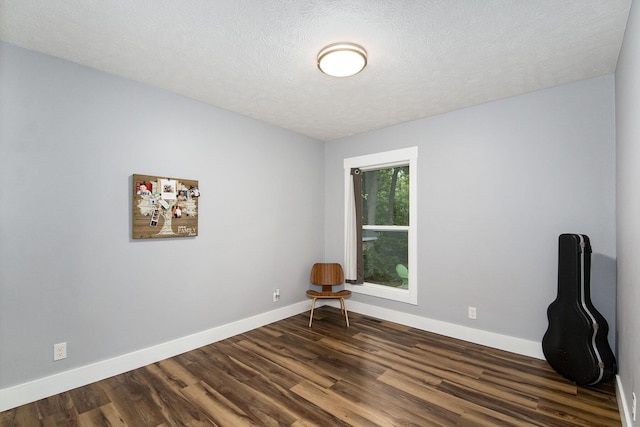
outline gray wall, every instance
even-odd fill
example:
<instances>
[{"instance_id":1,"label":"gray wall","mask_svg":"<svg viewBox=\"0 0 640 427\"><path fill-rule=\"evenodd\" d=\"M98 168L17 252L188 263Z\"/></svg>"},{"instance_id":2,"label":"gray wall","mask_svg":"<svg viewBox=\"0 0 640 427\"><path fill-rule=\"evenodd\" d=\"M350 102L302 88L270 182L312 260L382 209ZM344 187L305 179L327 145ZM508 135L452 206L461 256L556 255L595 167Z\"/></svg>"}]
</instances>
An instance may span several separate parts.
<instances>
[{"instance_id":1,"label":"gray wall","mask_svg":"<svg viewBox=\"0 0 640 427\"><path fill-rule=\"evenodd\" d=\"M0 231L0 389L172 340L276 308L271 295L276 287L281 289L281 306L304 300L310 264L323 258L324 171L322 161L324 143L156 89L5 44L0 44L0 204L3 208ZM131 241L131 175L135 173L199 180L202 195L199 206L199 236L195 238ZM70 358L60 362L52 362L52 344L66 340Z\"/></svg>"},{"instance_id":2,"label":"gray wall","mask_svg":"<svg viewBox=\"0 0 640 427\"><path fill-rule=\"evenodd\" d=\"M625 396L625 403L630 409L632 391L640 398L640 318L637 313L640 302L640 207L640 34L640 6L635 2L632 6L616 74L617 159L617 224L618 280L618 317L619 377Z\"/></svg>"},{"instance_id":3,"label":"gray wall","mask_svg":"<svg viewBox=\"0 0 640 427\"><path fill-rule=\"evenodd\" d=\"M418 145L418 211L418 306L354 294L354 300L438 320L539 342L548 326L546 308L555 299L557 287L557 240L559 234L567 232L583 233L590 236L594 250L592 292L593 303L615 328L615 186L614 77L609 75L437 116L331 142L326 148L326 225L327 259L343 260L343 158ZM478 320L467 319L467 306L477 306Z\"/></svg>"}]
</instances>

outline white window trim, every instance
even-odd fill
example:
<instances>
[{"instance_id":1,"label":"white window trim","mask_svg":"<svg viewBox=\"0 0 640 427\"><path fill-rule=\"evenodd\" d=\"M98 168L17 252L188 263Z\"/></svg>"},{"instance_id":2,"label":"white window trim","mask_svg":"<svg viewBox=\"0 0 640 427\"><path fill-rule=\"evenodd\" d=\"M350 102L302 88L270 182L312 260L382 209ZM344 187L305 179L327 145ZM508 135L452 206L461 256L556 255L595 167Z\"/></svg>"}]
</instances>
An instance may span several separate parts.
<instances>
[{"instance_id":1,"label":"white window trim","mask_svg":"<svg viewBox=\"0 0 640 427\"><path fill-rule=\"evenodd\" d=\"M348 220L347 215L347 208L351 202L348 189L350 184L352 168L359 168L365 171L409 164L410 170L409 179L410 191L409 226L408 239L409 289L400 289L366 282L360 285L350 284L345 284L346 289L350 290L354 293L358 293L402 302L417 305L418 284L417 265L417 196L418 192L417 183L417 167L418 147L407 148L344 159L344 169L345 173L344 180L345 198L344 202L345 222L345 254L347 244L346 233Z\"/></svg>"}]
</instances>

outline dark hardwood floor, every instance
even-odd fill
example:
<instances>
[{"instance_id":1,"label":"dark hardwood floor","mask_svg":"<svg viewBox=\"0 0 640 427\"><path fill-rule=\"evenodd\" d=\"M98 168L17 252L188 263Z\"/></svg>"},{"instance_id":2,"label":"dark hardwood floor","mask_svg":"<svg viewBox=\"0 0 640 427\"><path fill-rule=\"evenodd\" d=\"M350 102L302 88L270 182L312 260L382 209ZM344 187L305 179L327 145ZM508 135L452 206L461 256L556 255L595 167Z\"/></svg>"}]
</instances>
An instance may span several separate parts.
<instances>
[{"instance_id":1,"label":"dark hardwood floor","mask_svg":"<svg viewBox=\"0 0 640 427\"><path fill-rule=\"evenodd\" d=\"M347 329L338 309L324 306L316 311L312 329L308 328L308 314L301 314L157 363L1 413L0 426L267 426L621 426L613 381L593 387L578 387L559 376L543 361L437 335L350 312L351 327Z\"/></svg>"}]
</instances>

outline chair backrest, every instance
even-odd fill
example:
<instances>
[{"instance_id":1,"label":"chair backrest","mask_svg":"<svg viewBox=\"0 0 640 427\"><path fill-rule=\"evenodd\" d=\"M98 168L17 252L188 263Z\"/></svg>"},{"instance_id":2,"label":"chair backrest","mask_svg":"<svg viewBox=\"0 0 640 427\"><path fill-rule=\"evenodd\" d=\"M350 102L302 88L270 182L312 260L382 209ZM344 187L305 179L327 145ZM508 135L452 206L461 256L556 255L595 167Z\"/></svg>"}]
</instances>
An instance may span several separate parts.
<instances>
[{"instance_id":1,"label":"chair backrest","mask_svg":"<svg viewBox=\"0 0 640 427\"><path fill-rule=\"evenodd\" d=\"M327 286L340 285L344 283L344 275L342 267L339 263L315 263L311 269L310 280L312 284Z\"/></svg>"}]
</instances>

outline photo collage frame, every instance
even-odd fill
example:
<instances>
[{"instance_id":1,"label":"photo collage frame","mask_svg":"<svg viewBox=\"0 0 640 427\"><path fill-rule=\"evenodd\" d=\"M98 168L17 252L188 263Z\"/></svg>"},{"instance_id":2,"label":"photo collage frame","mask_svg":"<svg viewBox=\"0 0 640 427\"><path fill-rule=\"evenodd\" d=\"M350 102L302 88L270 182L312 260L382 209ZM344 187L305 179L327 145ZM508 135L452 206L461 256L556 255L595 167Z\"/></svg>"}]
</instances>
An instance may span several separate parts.
<instances>
[{"instance_id":1,"label":"photo collage frame","mask_svg":"<svg viewBox=\"0 0 640 427\"><path fill-rule=\"evenodd\" d=\"M169 178L149 175L132 174L133 189L132 238L137 239L184 237L194 237L198 235L198 201L201 194L197 180Z\"/></svg>"}]
</instances>

